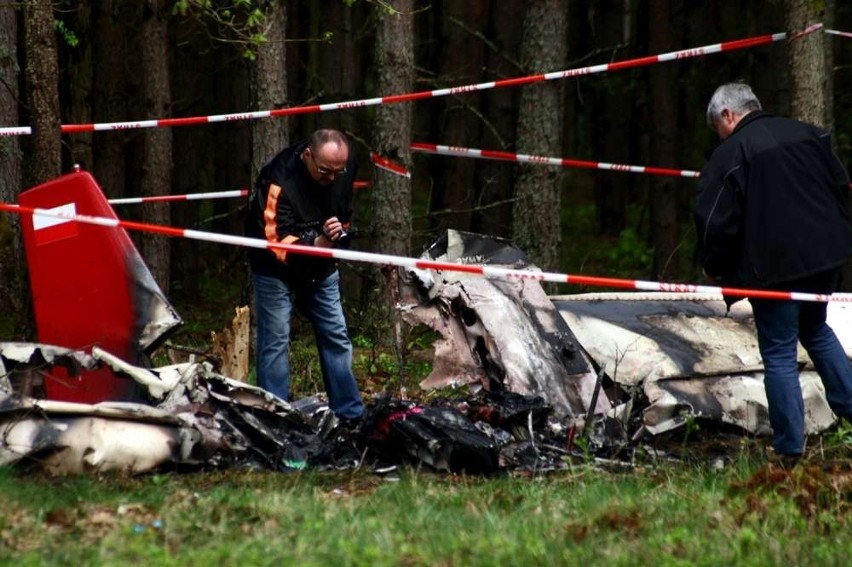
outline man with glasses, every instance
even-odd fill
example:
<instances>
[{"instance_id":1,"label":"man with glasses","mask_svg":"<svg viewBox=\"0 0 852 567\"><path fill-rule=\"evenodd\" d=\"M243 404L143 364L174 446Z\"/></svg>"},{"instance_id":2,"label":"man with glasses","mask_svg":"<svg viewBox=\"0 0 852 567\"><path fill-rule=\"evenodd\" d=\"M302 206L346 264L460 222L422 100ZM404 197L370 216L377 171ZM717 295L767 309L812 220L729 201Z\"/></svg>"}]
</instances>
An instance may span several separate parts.
<instances>
[{"instance_id":1,"label":"man with glasses","mask_svg":"<svg viewBox=\"0 0 852 567\"><path fill-rule=\"evenodd\" d=\"M324 384L332 411L343 420L358 420L363 412L363 405L352 369L352 348L342 308L337 261L276 249L249 249L249 258L254 287L257 330L257 381L259 386L285 400L289 400L290 380L289 351L291 317L295 306L313 325L320 360ZM351 218L352 193L356 170L356 162L345 134L333 129L322 129L313 133L310 139L285 148L261 170L251 196L246 223L246 235L271 242L328 248L348 245L348 229Z\"/></svg>"},{"instance_id":2,"label":"man with glasses","mask_svg":"<svg viewBox=\"0 0 852 567\"><path fill-rule=\"evenodd\" d=\"M852 251L852 224L846 210L850 179L832 148L831 135L815 126L765 113L749 85L733 83L720 86L713 94L707 108L707 123L722 140L701 172L696 201L696 224L704 273L725 286L829 294L836 290L842 266ZM797 362L797 341L805 347L824 385L828 403L838 417L852 418L852 367L833 330L826 323L826 303L772 300L750 297L764 369L764 381L775 452L782 463L795 463L803 453L805 440L804 409Z\"/></svg>"}]
</instances>

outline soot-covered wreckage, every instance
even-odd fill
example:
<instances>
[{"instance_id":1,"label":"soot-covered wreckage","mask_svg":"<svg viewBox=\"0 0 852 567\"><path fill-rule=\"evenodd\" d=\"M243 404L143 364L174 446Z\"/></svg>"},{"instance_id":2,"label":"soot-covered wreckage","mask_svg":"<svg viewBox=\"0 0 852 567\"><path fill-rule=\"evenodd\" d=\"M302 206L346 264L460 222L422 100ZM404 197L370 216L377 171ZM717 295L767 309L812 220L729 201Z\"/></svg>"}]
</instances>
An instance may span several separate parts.
<instances>
[{"instance_id":1,"label":"soot-covered wreckage","mask_svg":"<svg viewBox=\"0 0 852 567\"><path fill-rule=\"evenodd\" d=\"M550 470L565 467L574 455L625 456L625 448L681 428L695 418L734 427L753 435L769 430L760 363L748 302L739 302L728 314L720 297L655 294L588 294L548 297L536 279L491 279L459 272L408 270L401 273L400 313L411 325L425 325L437 332L432 372L420 385L426 389L455 387L456 396L427 404L384 396L368 400L365 418L356 426L339 423L319 396L288 403L243 381L245 376L224 376L208 361L192 361L152 369L146 360L180 322L122 229L22 217L39 338L38 344L0 343L0 465L34 466L56 474L118 471L136 473L158 470L241 467L272 469L379 467L385 464L414 463L439 470L487 473L505 470ZM532 269L521 251L499 239L448 230L423 256L444 261ZM83 214L116 217L93 178L84 172L76 172L21 194L21 204L48 209L61 207ZM809 433L820 432L833 423L819 380L802 351L802 380ZM846 308L832 303L829 312L844 345L850 345ZM63 262L74 278L55 277Z\"/></svg>"}]
</instances>

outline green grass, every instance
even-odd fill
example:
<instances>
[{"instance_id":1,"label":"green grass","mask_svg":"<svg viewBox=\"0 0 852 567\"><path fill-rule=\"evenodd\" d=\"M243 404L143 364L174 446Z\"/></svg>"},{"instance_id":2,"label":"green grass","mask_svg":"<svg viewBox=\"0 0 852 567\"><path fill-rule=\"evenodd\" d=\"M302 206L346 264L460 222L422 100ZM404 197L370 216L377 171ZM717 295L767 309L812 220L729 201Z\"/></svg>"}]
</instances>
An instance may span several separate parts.
<instances>
[{"instance_id":1,"label":"green grass","mask_svg":"<svg viewBox=\"0 0 852 567\"><path fill-rule=\"evenodd\" d=\"M240 471L99 478L81 477L52 478L0 469L0 563L11 565L216 565L688 565L845 565L852 552L849 461L839 469L826 461L811 460L791 473L769 466L746 454L722 472L701 466L667 465L616 473L585 465L543 477L464 477L405 470L394 481L360 471L341 473L277 473Z\"/></svg>"}]
</instances>

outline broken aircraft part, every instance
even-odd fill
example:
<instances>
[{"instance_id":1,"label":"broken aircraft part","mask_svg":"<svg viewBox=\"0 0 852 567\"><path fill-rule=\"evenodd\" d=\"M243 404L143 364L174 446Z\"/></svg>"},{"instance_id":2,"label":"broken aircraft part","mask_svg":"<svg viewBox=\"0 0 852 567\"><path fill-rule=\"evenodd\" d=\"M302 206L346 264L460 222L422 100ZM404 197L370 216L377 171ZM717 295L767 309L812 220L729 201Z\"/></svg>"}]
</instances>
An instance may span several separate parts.
<instances>
[{"instance_id":1,"label":"broken aircraft part","mask_svg":"<svg viewBox=\"0 0 852 567\"><path fill-rule=\"evenodd\" d=\"M411 324L424 324L443 336L435 345L436 354L432 372L421 384L424 389L469 384L489 390L506 390L530 396L543 396L559 416L585 416L593 394L596 375L571 330L564 322L536 280L496 280L454 272L410 270L403 279L400 309L405 320ZM513 268L534 269L520 250L503 240L449 230L445 235L428 249L424 256L439 261L496 265ZM599 399L598 409L603 412L610 407L605 399Z\"/></svg>"},{"instance_id":2,"label":"broken aircraft part","mask_svg":"<svg viewBox=\"0 0 852 567\"><path fill-rule=\"evenodd\" d=\"M151 395L152 404L125 402L78 403L22 397L7 386L0 395L0 464L37 467L52 474L106 473L113 472L132 474L165 470L242 467L276 470L347 468L376 465L376 458L395 463L410 462L449 472L488 473L508 469L549 470L566 466L566 430L549 425L550 408L542 399L504 393L426 406L413 402L383 398L368 403L364 418L356 423L342 423L318 397L289 404L263 390L216 374L208 363L187 363L152 369L134 367L97 348L92 353L116 371L138 381ZM41 371L50 371L39 357ZM12 351L18 347L0 347Z\"/></svg>"},{"instance_id":3,"label":"broken aircraft part","mask_svg":"<svg viewBox=\"0 0 852 567\"><path fill-rule=\"evenodd\" d=\"M148 364L149 353L182 321L159 287L126 231L121 228L88 224L36 213L22 216L21 229L26 253L36 326L39 342L87 351L91 345L98 345L131 364ZM94 178L88 172L76 171L22 192L18 198L21 206L118 219ZM57 366L55 371L44 375L44 387L48 398L90 403L108 400L135 400L137 395L133 382L114 375L106 368L70 376Z\"/></svg>"},{"instance_id":4,"label":"broken aircraft part","mask_svg":"<svg viewBox=\"0 0 852 567\"><path fill-rule=\"evenodd\" d=\"M542 396L560 417L582 422L593 397L595 378L593 368L602 369L608 383L592 413L606 413L625 425L634 410L642 413L642 425L633 435L664 433L697 418L735 425L750 433L763 434L770 431L760 356L749 302L737 302L729 311L721 298L704 294L604 293L546 297L537 280L506 281L439 271L409 270L400 309L409 324L423 324L440 333L432 373L420 385L425 388L465 385ZM523 254L504 240L450 230L423 255L432 259L531 269ZM803 348L799 348L807 433L821 432L837 420L826 403L822 386ZM852 351L851 308L834 303L829 304L829 318L848 354ZM551 320L555 310L564 326Z\"/></svg>"},{"instance_id":5,"label":"broken aircraft part","mask_svg":"<svg viewBox=\"0 0 852 567\"><path fill-rule=\"evenodd\" d=\"M644 428L648 433L658 434L683 425L692 418L701 418L735 425L753 434L764 434L770 431L760 355L749 301L734 303L729 314L722 298L702 294L629 293L595 293L552 297L552 301L596 365L605 367L611 380L630 395L640 394L648 402L643 411ZM806 354L800 346L799 359L803 370L800 375L805 405L806 431L811 434L823 431L837 420L827 404L821 382ZM830 303L829 310L836 326L848 311ZM850 327L847 320L841 327Z\"/></svg>"}]
</instances>

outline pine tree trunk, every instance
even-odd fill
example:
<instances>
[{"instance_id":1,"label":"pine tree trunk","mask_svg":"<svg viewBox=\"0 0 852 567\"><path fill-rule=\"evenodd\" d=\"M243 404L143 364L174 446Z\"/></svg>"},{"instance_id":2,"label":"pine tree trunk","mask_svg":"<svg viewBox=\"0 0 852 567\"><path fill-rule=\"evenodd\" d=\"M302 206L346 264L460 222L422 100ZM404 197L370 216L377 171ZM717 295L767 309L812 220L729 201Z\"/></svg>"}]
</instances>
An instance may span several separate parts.
<instances>
[{"instance_id":1,"label":"pine tree trunk","mask_svg":"<svg viewBox=\"0 0 852 567\"><path fill-rule=\"evenodd\" d=\"M73 48L68 50L67 61L69 109L68 120L75 124L87 124L92 122L93 68L93 43L87 39L93 36L92 23L93 11L90 2L79 2L73 14L72 26L75 32L82 40ZM66 137L66 142L71 154L71 163L81 166L84 170L93 171L93 134L89 132L72 134Z\"/></svg>"},{"instance_id":2,"label":"pine tree trunk","mask_svg":"<svg viewBox=\"0 0 852 567\"><path fill-rule=\"evenodd\" d=\"M96 88L93 93L93 121L98 122L118 122L128 120L125 84L125 58L128 50L126 44L128 37L122 25L128 15L121 8L127 5L119 0L101 0L95 4L95 27L97 31L92 39L94 46L93 58L94 62ZM94 162L91 167L95 177L105 194L111 198L125 197L125 181L126 162L124 151L128 134L123 131L104 131L93 138Z\"/></svg>"},{"instance_id":3,"label":"pine tree trunk","mask_svg":"<svg viewBox=\"0 0 852 567\"><path fill-rule=\"evenodd\" d=\"M56 34L54 27L53 2L49 0L28 0L24 5L24 25L26 66L25 71L27 98L30 114L30 124L33 130L26 162L28 166L25 172L25 185L30 186L45 182L61 174L61 142L58 82L58 68Z\"/></svg>"},{"instance_id":4,"label":"pine tree trunk","mask_svg":"<svg viewBox=\"0 0 852 567\"><path fill-rule=\"evenodd\" d=\"M170 116L171 96L168 61L168 39L166 15L156 0L150 0L145 10L140 37L140 44L142 64L142 83L144 115L152 119ZM145 129L143 136L143 154L140 191L143 196L155 196L171 194L172 166L172 131L168 128ZM140 253L146 261L155 279L164 293L168 293L170 277L170 239L155 234L143 234L140 239ZM146 203L141 206L141 215L144 222L162 225L170 225L170 209L168 203Z\"/></svg>"},{"instance_id":5,"label":"pine tree trunk","mask_svg":"<svg viewBox=\"0 0 852 567\"><path fill-rule=\"evenodd\" d=\"M444 2L438 16L440 20L439 36L446 39L439 44L437 74L441 85L455 85L474 84L486 81L482 74L485 59L484 42L470 31L478 29L487 18L489 5L485 2ZM430 160L432 178L436 180L431 203L434 209L443 213L435 219L435 229L449 227L466 229L470 226L474 205L475 172L481 164L480 160L448 157ZM443 97L440 102L440 119L433 121L434 129L431 139L437 143L466 147L478 138L483 126L480 112L482 95L474 92L451 97Z\"/></svg>"},{"instance_id":6,"label":"pine tree trunk","mask_svg":"<svg viewBox=\"0 0 852 567\"><path fill-rule=\"evenodd\" d=\"M6 314L0 321L0 336L5 340L27 340L29 306L24 257L20 232L20 215L0 213L0 313ZM17 61L17 11L10 5L0 6L0 85L0 125L19 125L18 101L18 85L19 71ZM0 201L10 203L15 202L21 189L21 154L18 136L0 136Z\"/></svg>"},{"instance_id":7,"label":"pine tree trunk","mask_svg":"<svg viewBox=\"0 0 852 567\"><path fill-rule=\"evenodd\" d=\"M651 228L654 253L653 275L657 280L668 280L673 268L672 260L679 239L678 204L685 192L669 177L655 176L650 180L651 202ZM675 74L675 66L662 64L653 66L650 71L651 109L652 134L650 144L650 153L653 163L664 165L675 164L677 112ZM650 7L650 53L659 53L673 50L675 47L671 32L673 24L672 17L673 11L672 0L652 0Z\"/></svg>"},{"instance_id":8,"label":"pine tree trunk","mask_svg":"<svg viewBox=\"0 0 852 567\"><path fill-rule=\"evenodd\" d=\"M554 167L535 165L521 165L517 179L513 229L515 243L542 269L558 270L561 235L560 216L561 169ZM559 156L561 152L564 87L563 82L549 82L522 87L517 139L518 153L548 156ZM563 69L567 58L567 6L563 0L534 0L527 3L524 19L524 34L521 50L521 58L525 65L525 73L530 74Z\"/></svg>"},{"instance_id":9,"label":"pine tree trunk","mask_svg":"<svg viewBox=\"0 0 852 567\"><path fill-rule=\"evenodd\" d=\"M380 96L411 92L413 88L414 72L413 31L413 0L402 0L392 3L397 12L391 14L379 3L375 8L378 19L375 58L375 65L378 77L376 91ZM373 189L375 238L375 250L383 253L408 255L410 250L411 228L411 184L409 179L381 169L376 169ZM408 168L411 164L412 102L378 106L376 113L373 147L378 154Z\"/></svg>"},{"instance_id":10,"label":"pine tree trunk","mask_svg":"<svg viewBox=\"0 0 852 567\"><path fill-rule=\"evenodd\" d=\"M286 29L286 9L285 2L272 2L266 16L270 27L267 33L268 42L260 46L257 51L257 57L252 67L253 108L259 110L285 107L288 99L285 51ZM252 132L251 180L255 179L263 165L288 144L288 117L280 117L265 120L253 121Z\"/></svg>"},{"instance_id":11,"label":"pine tree trunk","mask_svg":"<svg viewBox=\"0 0 852 567\"><path fill-rule=\"evenodd\" d=\"M473 231L508 238L512 237L512 222L515 168L508 163L489 160L477 160L477 180L471 189L474 194L473 202L475 209L469 229ZM524 75L524 69L517 63L519 48L523 35L522 26L518 25L519 15L523 13L525 4L524 0L494 0L491 4L490 20L479 29L495 42L497 49L489 49L485 57L486 81ZM482 103L481 111L487 125L476 137L481 143L468 143L469 146L511 151L515 149L521 88L502 88L490 91L480 99Z\"/></svg>"},{"instance_id":12,"label":"pine tree trunk","mask_svg":"<svg viewBox=\"0 0 852 567\"><path fill-rule=\"evenodd\" d=\"M832 51L830 47L830 39L825 33L815 32L789 42L788 49L792 80L792 117L830 130L832 129L833 85ZM814 23L822 22L829 28L831 23L825 20L833 14L834 0L815 2L811 0L786 0L787 28L790 34L798 33Z\"/></svg>"},{"instance_id":13,"label":"pine tree trunk","mask_svg":"<svg viewBox=\"0 0 852 567\"><path fill-rule=\"evenodd\" d=\"M400 0L393 3L395 9L392 13L381 3L376 3L377 27L374 61L377 72L376 93L382 95L412 92L414 84L414 73L413 0ZM411 197L411 179L377 168L374 171L374 184L372 188L374 250L382 253L409 256L412 232ZM407 168L411 167L412 106L410 102L378 106L376 114L372 149L381 156ZM401 317L391 308L398 303L399 291L398 270L386 270L387 279L379 282L379 297L387 298L379 309L389 312L387 318L393 321L394 337L393 344L399 364L399 381L401 388L405 389Z\"/></svg>"}]
</instances>

